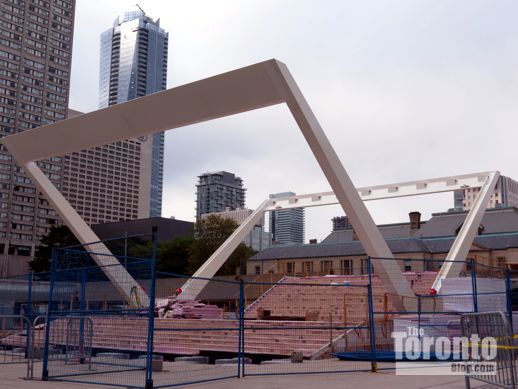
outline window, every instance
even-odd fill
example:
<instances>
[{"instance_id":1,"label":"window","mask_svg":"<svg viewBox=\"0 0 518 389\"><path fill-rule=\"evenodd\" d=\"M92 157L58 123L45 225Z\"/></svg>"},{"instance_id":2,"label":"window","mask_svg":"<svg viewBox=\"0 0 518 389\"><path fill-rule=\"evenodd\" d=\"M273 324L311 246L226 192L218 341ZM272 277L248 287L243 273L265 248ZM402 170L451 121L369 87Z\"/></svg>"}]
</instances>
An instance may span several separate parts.
<instances>
[{"instance_id":1,"label":"window","mask_svg":"<svg viewBox=\"0 0 518 389\"><path fill-rule=\"evenodd\" d=\"M403 263L404 269L402 269L406 272L408 272L412 271L412 261L410 260L404 260L404 265Z\"/></svg>"},{"instance_id":2,"label":"window","mask_svg":"<svg viewBox=\"0 0 518 389\"><path fill-rule=\"evenodd\" d=\"M352 275L353 273L353 261L349 259L347 260L341 260L341 274L344 275Z\"/></svg>"},{"instance_id":3,"label":"window","mask_svg":"<svg viewBox=\"0 0 518 389\"><path fill-rule=\"evenodd\" d=\"M369 260L367 259L362 259L361 273L362 275L369 274ZM375 271L371 272L374 273L374 272Z\"/></svg>"},{"instance_id":4,"label":"window","mask_svg":"<svg viewBox=\"0 0 518 389\"><path fill-rule=\"evenodd\" d=\"M311 275L313 272L313 262L311 261L307 261L302 263L302 269L304 274L307 275Z\"/></svg>"},{"instance_id":5,"label":"window","mask_svg":"<svg viewBox=\"0 0 518 389\"><path fill-rule=\"evenodd\" d=\"M295 263L293 262L287 262L286 265L286 273L289 274L294 274L295 270Z\"/></svg>"},{"instance_id":6,"label":"window","mask_svg":"<svg viewBox=\"0 0 518 389\"><path fill-rule=\"evenodd\" d=\"M255 266L255 274L261 274L261 270L260 266Z\"/></svg>"},{"instance_id":7,"label":"window","mask_svg":"<svg viewBox=\"0 0 518 389\"><path fill-rule=\"evenodd\" d=\"M325 260L320 262L320 270L322 273L329 274L333 274L332 263L333 262L329 260Z\"/></svg>"}]
</instances>

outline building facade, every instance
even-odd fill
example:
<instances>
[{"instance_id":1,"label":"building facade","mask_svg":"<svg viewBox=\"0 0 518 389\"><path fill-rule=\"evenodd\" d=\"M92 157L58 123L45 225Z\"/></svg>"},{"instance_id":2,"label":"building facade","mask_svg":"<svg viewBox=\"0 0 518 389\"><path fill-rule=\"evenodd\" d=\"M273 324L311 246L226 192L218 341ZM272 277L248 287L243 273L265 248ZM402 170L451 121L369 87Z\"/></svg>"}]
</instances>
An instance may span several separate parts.
<instances>
[{"instance_id":1,"label":"building facade","mask_svg":"<svg viewBox=\"0 0 518 389\"><path fill-rule=\"evenodd\" d=\"M65 178L62 192L87 223L92 224L161 216L162 198L164 146L164 132L152 136L118 142L70 154L65 157ZM166 89L168 41L168 33L160 28L159 20L155 21L140 11L125 13L117 18L113 27L101 35L100 81L100 109ZM71 116L81 114L71 111Z\"/></svg>"},{"instance_id":2,"label":"building facade","mask_svg":"<svg viewBox=\"0 0 518 389\"><path fill-rule=\"evenodd\" d=\"M271 233L264 231L264 217L262 217L248 234L243 241L243 243L258 252L270 247L272 239ZM226 211L200 215L202 220L211 215L215 215L225 219L231 219L238 225L244 222L254 211L250 209L242 209L230 210L228 207Z\"/></svg>"},{"instance_id":3,"label":"building facade","mask_svg":"<svg viewBox=\"0 0 518 389\"><path fill-rule=\"evenodd\" d=\"M239 177L235 176L235 174L223 171L216 172L207 172L198 176L198 182L196 186L196 219L199 220L202 214L212 213L238 209L245 207L245 202L246 190L243 186L243 180Z\"/></svg>"},{"instance_id":4,"label":"building facade","mask_svg":"<svg viewBox=\"0 0 518 389\"><path fill-rule=\"evenodd\" d=\"M178 237L192 237L194 234L194 223L192 222L179 220L171 218L166 218L157 217L153 218L149 218L109 223L96 224L91 226L92 229L101 240L119 239L126 236L131 237L137 237L142 240L152 241L152 231L155 227L158 235L156 235L158 243L164 243L169 241Z\"/></svg>"},{"instance_id":5,"label":"building facade","mask_svg":"<svg viewBox=\"0 0 518 389\"><path fill-rule=\"evenodd\" d=\"M247 274L275 274L301 276L324 275L368 275L368 257L352 227L332 231L320 244L274 245L251 257L247 263ZM449 251L467 215L467 211L451 211L433 214L429 220L421 221L419 212L411 212L409 222L382 225L378 227L402 270L419 272L426 271L438 271ZM488 209L483 218L469 253L468 257L480 264L495 267L506 267L518 272L518 207ZM483 273L485 267L479 267L476 272Z\"/></svg>"},{"instance_id":6,"label":"building facade","mask_svg":"<svg viewBox=\"0 0 518 389\"><path fill-rule=\"evenodd\" d=\"M0 120L1 137L55 122L66 118L68 105L75 6L75 0L6 0L0 2ZM27 271L27 262L32 257L41 237L47 233L50 227L58 223L58 215L25 175L22 169L16 166L5 147L0 146L0 274L5 275L21 274ZM62 187L63 161L61 157L54 157L37 163L58 189Z\"/></svg>"},{"instance_id":7,"label":"building facade","mask_svg":"<svg viewBox=\"0 0 518 389\"><path fill-rule=\"evenodd\" d=\"M69 202L88 224L115 222L149 217L149 174L140 174L145 165L149 166L151 144L137 140L127 140L68 154L64 157L62 193ZM82 113L69 109L69 117L73 117ZM147 154L143 155L146 150Z\"/></svg>"},{"instance_id":8,"label":"building facade","mask_svg":"<svg viewBox=\"0 0 518 389\"><path fill-rule=\"evenodd\" d=\"M269 228L272 235L272 243L275 244L295 243L300 244L304 243L305 235L305 216L303 208L295 208L276 211L271 211L270 215ZM297 195L292 192L282 192L284 193L270 194L269 199Z\"/></svg>"},{"instance_id":9,"label":"building facade","mask_svg":"<svg viewBox=\"0 0 518 389\"><path fill-rule=\"evenodd\" d=\"M518 182L506 176L500 176L494 191L486 208L507 207L518 207ZM465 188L467 189L459 190L454 192L454 210L467 210L471 209L477 196L480 191L480 188Z\"/></svg>"}]
</instances>

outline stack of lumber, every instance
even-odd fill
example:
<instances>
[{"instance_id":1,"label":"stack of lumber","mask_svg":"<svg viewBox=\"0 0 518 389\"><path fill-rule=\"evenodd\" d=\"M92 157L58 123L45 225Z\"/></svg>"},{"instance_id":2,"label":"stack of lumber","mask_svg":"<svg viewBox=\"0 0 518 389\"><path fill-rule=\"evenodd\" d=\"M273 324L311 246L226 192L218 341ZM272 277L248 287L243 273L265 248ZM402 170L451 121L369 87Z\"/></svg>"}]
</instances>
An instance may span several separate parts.
<instances>
[{"instance_id":1,"label":"stack of lumber","mask_svg":"<svg viewBox=\"0 0 518 389\"><path fill-rule=\"evenodd\" d=\"M157 302L155 309L159 317L168 318L179 318L202 319L223 319L223 310L215 305L208 305L195 300L178 300L172 297L171 298L161 299Z\"/></svg>"}]
</instances>

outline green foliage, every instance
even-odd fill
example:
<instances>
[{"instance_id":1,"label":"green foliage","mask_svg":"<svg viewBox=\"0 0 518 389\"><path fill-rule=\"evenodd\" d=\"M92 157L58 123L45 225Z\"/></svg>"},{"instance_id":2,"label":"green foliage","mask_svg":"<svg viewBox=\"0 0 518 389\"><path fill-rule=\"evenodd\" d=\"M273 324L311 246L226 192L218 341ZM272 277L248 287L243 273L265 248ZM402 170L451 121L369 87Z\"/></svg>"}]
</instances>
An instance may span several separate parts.
<instances>
[{"instance_id":1,"label":"green foliage","mask_svg":"<svg viewBox=\"0 0 518 389\"><path fill-rule=\"evenodd\" d=\"M190 248L194 240L192 237L178 237L163 243L159 244L157 255L157 271L179 274L187 274L188 268L188 263Z\"/></svg>"},{"instance_id":2,"label":"green foliage","mask_svg":"<svg viewBox=\"0 0 518 389\"><path fill-rule=\"evenodd\" d=\"M231 219L222 218L219 216L211 215L206 218L197 222L195 228L195 238L190 248L189 262L188 267L189 274L193 274L223 243L234 231L238 225ZM245 272L246 264L246 259L255 253L252 249L241 243L218 272L217 275L230 275L234 274L239 266L241 274Z\"/></svg>"},{"instance_id":3,"label":"green foliage","mask_svg":"<svg viewBox=\"0 0 518 389\"><path fill-rule=\"evenodd\" d=\"M28 263L32 271L37 272L45 272L50 271L50 267L52 255L52 247L63 247L72 246L80 244L68 227L64 225L59 226L52 226L48 234L42 237L40 244L36 249L34 259Z\"/></svg>"},{"instance_id":4,"label":"green foliage","mask_svg":"<svg viewBox=\"0 0 518 389\"><path fill-rule=\"evenodd\" d=\"M195 237L178 237L159 244L157 255L157 271L179 274L193 274L237 228L237 224L232 219L225 219L212 215L196 223L195 232ZM79 243L67 226L51 227L48 234L41 239L41 243L36 250L35 258L28 263L34 272L50 271L50 265L53 247L64 247L78 245ZM128 257L148 259L152 257L153 245L149 240L137 239L129 240L125 249L122 239L106 242L107 247L121 258L126 251ZM241 243L236 249L217 274L222 275L232 275L236 273L236 268L240 268L242 274L246 272L246 259L255 254L252 249Z\"/></svg>"}]
</instances>

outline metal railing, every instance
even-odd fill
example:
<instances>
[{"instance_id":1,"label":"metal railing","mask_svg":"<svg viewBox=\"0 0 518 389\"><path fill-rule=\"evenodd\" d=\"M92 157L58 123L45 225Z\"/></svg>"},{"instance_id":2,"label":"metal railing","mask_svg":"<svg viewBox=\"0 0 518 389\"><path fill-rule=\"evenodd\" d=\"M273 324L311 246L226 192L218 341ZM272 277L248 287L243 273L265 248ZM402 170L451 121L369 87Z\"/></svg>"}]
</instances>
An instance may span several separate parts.
<instances>
[{"instance_id":1,"label":"metal railing","mask_svg":"<svg viewBox=\"0 0 518 389\"><path fill-rule=\"evenodd\" d=\"M0 320L1 324L0 329L1 333L0 348L0 364L27 364L26 375L26 379L32 379L34 370L33 349L33 329L29 320L25 315L0 315ZM25 334L25 341L19 344L9 343L6 339L13 335L20 334Z\"/></svg>"}]
</instances>

